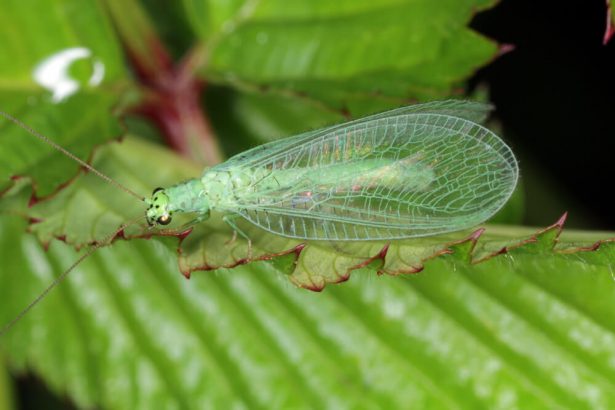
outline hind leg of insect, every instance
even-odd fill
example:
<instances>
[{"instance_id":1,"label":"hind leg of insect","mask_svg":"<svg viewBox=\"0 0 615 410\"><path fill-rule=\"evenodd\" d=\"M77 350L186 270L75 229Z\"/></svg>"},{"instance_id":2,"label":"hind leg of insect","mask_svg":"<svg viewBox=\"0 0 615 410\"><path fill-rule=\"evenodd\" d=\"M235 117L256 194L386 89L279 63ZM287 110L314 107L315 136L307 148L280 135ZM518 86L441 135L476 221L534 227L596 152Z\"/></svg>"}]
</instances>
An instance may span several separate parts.
<instances>
[{"instance_id":1,"label":"hind leg of insect","mask_svg":"<svg viewBox=\"0 0 615 410\"><path fill-rule=\"evenodd\" d=\"M240 215L234 214L227 214L222 217L222 220L230 226L233 230L233 235L231 239L225 243L228 245L233 243L236 239L238 234L248 241L248 259L252 259L252 243L250 238L236 225L234 221Z\"/></svg>"}]
</instances>

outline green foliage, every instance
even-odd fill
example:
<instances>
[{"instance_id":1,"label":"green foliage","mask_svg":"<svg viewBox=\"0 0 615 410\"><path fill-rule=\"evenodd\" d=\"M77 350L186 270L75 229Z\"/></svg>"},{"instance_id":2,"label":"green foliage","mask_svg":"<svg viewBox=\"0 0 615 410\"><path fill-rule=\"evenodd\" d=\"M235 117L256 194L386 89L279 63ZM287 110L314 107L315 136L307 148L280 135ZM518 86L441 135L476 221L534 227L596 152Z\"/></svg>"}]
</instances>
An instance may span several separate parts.
<instances>
[{"instance_id":1,"label":"green foliage","mask_svg":"<svg viewBox=\"0 0 615 410\"><path fill-rule=\"evenodd\" d=\"M215 82L245 89L265 89L313 99L332 109L349 108L355 115L410 99L450 95L451 85L457 85L472 71L492 58L496 52L496 45L467 29L466 24L475 12L490 5L493 1L448 1L444 2L392 0L377 2L362 0L331 3L325 0L288 2L276 1L261 3L255 1L235 2L184 0L189 21L207 49L206 63L202 70L205 77Z\"/></svg>"},{"instance_id":2,"label":"green foliage","mask_svg":"<svg viewBox=\"0 0 615 410\"><path fill-rule=\"evenodd\" d=\"M212 274L197 273L187 282L178 274L174 251L152 240L119 241L111 248L101 250L5 338L3 344L17 370L27 367L42 375L58 391L68 390L77 402L115 408L207 404L220 407L334 407L342 402L352 407L475 407L611 407L615 400L612 383L615 372L608 359L615 355L612 316L615 288L607 268L598 261L589 264L583 255L555 256L550 252L553 236L546 234L545 239L471 266L456 253L430 260L421 274L376 277L370 268L354 275L350 281L317 294L294 288L265 262ZM23 236L23 223L15 218L2 217L1 256L11 275L4 275L1 298L5 301L0 319L6 322L77 255L57 240L46 254L30 235ZM613 259L611 246L595 254Z\"/></svg>"},{"instance_id":3,"label":"green foliage","mask_svg":"<svg viewBox=\"0 0 615 410\"><path fill-rule=\"evenodd\" d=\"M34 13L31 4L15 0L4 2L0 17L0 76L0 108L46 135L81 158L87 159L93 147L121 134L116 120L110 113L112 107L120 102L112 90L126 80L126 71L124 67L118 42L101 10L96 7L80 7L80 2L49 1L37 6ZM22 175L32 178L39 195L47 196L77 172L78 165L67 159L54 154L50 147L40 143L33 144L29 137L25 137L23 131L2 119L0 126L2 133L2 148L0 152L0 192L7 187L9 176ZM71 74L82 91L61 104L51 104L51 92L37 84L33 73L36 67L47 58L61 50L81 46L87 46L93 57L81 60L71 67ZM99 87L88 86L88 80L92 74L95 61L104 61L105 76Z\"/></svg>"},{"instance_id":4,"label":"green foliage","mask_svg":"<svg viewBox=\"0 0 615 410\"><path fill-rule=\"evenodd\" d=\"M489 226L481 236L468 232L442 237L392 243L336 244L292 241L242 226L254 239L254 260L249 265L209 272L197 271L246 262L247 246L241 238L229 243L231 232L216 215L180 243L178 237L154 237L142 226L132 226L110 247L98 251L0 341L1 351L15 373L32 371L57 393L66 394L79 405L106 408L479 408L611 408L615 406L615 341L613 265L614 242L596 242L607 234L570 232L560 236L562 221L543 231L511 226ZM426 0L348 1L242 2L188 0L175 4L167 17L150 1L155 20L187 24L172 37L180 46L196 42L195 52L189 58L201 79L224 87L205 94L214 128L230 150L245 149L248 142L282 136L415 99L451 95L469 74L495 56L496 45L465 28L473 12L489 6L493 2L476 0L436 2ZM13 61L0 60L0 109L10 112L141 194L201 173L201 168L136 134L119 143L102 144L120 134L112 108L148 98L129 75L110 21L112 16L134 57L150 55L149 70L161 69L156 56L147 54L148 41L157 31L138 2L93 2L69 0L47 2L33 10L21 1L10 0L0 13L0 56L15 56ZM79 255L75 247L101 240L125 221L143 213L142 204L94 177L4 120L0 128L0 324L8 322ZM82 80L80 92L57 104L32 80L32 69L52 53L81 44L107 67L103 83L88 86L93 60L84 61L71 72ZM519 195L499 216L502 223L519 217ZM315 289L348 279L345 283L312 293L292 285ZM32 194L51 197L27 207ZM193 272L190 282L180 277L179 270Z\"/></svg>"}]
</instances>

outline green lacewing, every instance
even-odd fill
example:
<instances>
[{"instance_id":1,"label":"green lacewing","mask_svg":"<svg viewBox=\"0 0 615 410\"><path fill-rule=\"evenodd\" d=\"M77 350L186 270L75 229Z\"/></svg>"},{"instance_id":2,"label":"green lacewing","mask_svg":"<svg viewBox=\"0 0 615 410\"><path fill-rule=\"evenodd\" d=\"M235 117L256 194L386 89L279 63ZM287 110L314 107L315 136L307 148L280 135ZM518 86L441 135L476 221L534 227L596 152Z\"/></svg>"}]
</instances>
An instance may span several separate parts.
<instances>
[{"instance_id":1,"label":"green lacewing","mask_svg":"<svg viewBox=\"0 0 615 410\"><path fill-rule=\"evenodd\" d=\"M445 101L410 106L266 144L240 154L221 164L205 170L202 176L165 189L158 188L147 201L149 207L145 214L150 225L169 224L173 213L194 212L198 221L206 219L211 210L242 217L262 229L282 236L310 240L344 241L367 240L389 240L425 236L465 229L484 222L503 206L514 190L518 176L517 162L510 148L492 132L479 124L489 111L490 106L474 102Z\"/></svg>"},{"instance_id":2,"label":"green lacewing","mask_svg":"<svg viewBox=\"0 0 615 410\"><path fill-rule=\"evenodd\" d=\"M205 170L201 176L166 188L156 188L150 198L144 198L103 174L48 139L7 114L3 115L115 186L145 202L145 218L150 226L168 225L174 214L189 213L196 215L191 224L206 221L211 211L222 212L234 231L249 239L232 221L237 216L273 234L305 240L343 241L392 240L427 236L466 229L486 221L504 205L514 190L518 179L518 164L511 149L494 133L481 125L491 110L489 105L467 101L450 100L408 106L258 146ZM110 242L117 233L136 221L131 221L87 252L52 284L14 320L2 330L1 335L39 301L76 266L99 247Z\"/></svg>"}]
</instances>

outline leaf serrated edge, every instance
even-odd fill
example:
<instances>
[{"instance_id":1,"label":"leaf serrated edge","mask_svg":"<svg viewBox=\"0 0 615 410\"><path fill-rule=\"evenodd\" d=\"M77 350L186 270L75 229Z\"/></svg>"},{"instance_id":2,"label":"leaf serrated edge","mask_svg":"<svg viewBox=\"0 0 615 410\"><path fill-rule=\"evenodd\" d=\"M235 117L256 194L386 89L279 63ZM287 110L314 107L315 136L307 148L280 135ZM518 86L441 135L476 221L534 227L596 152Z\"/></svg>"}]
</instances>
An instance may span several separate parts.
<instances>
[{"instance_id":1,"label":"leaf serrated edge","mask_svg":"<svg viewBox=\"0 0 615 410\"><path fill-rule=\"evenodd\" d=\"M278 257L295 254L294 264L296 264L302 251L308 245L305 243L301 243L289 249L275 253L266 253L257 257L248 258L248 257L238 259L231 263L224 265L214 266L206 263L195 267L185 267L181 265L182 257L181 242L180 242L177 249L178 255L178 262L180 271L186 279L190 279L193 272L200 271L209 271L223 268L230 269L253 262L262 261L267 261Z\"/></svg>"},{"instance_id":2,"label":"leaf serrated edge","mask_svg":"<svg viewBox=\"0 0 615 410\"><path fill-rule=\"evenodd\" d=\"M565 212L555 223L539 230L531 236L511 245L506 246L479 259L474 259L474 252L479 240L487 229L479 228L466 237L461 239L445 243L443 247L432 254L421 259L420 264L409 269L402 269L391 271L383 269L389 249L391 243L386 243L379 252L359 263L351 266L342 274L336 272L337 279L319 284L313 283L309 285L296 280L291 273L289 277L291 282L297 286L311 291L320 292L329 284L339 284L347 281L353 271L364 268L376 261L381 260L381 267L376 270L376 275L381 277L384 273L393 276L405 274L417 274L424 270L426 262L442 256L455 254L458 247L471 242L465 258L468 264L476 265L500 255L506 254L527 245L538 242L539 237L556 229L556 235L552 242L551 251L555 253L569 253L591 251L595 251L604 243L615 242L615 238L601 240L587 247L581 247L559 251L554 249L559 239L569 212ZM274 258L291 254L295 255L294 262L295 266L303 250L309 247L309 243L301 243L292 248L276 253L267 253L254 258L241 258L229 264L217 266L206 264L200 266L188 268L181 266L181 259L182 254L181 241L192 232L188 232L185 236L181 238L177 248L180 271L188 280L192 273L198 271L209 271L223 268L230 269L253 262L270 260ZM155 234L148 237L159 236Z\"/></svg>"},{"instance_id":3,"label":"leaf serrated edge","mask_svg":"<svg viewBox=\"0 0 615 410\"><path fill-rule=\"evenodd\" d=\"M615 243L615 238L610 238L597 241L591 245L559 250L555 249L567 218L569 212L565 212L555 223L536 232L528 238L522 239L515 243L503 247L480 258L475 259L474 255L476 247L487 228L479 228L466 237L446 243L430 255L421 258L418 265L413 265L406 269L388 270L384 268L391 242L386 243L378 252L362 261L347 268L344 273L335 272L336 280L327 280L317 283L313 282L309 284L294 278L294 272L288 275L290 280L295 286L316 292L320 292L328 285L346 282L354 271L367 267L376 261L380 261L380 267L375 268L377 277L385 274L393 276L412 274L417 274L424 270L426 262L447 255L457 255L457 259L473 266L496 257L538 242L541 236L556 230L555 236L551 242L550 251L555 254L573 254L579 252L590 252L597 251L604 243ZM176 247L179 271L186 279L190 279L193 272L202 271L210 271L223 268L230 269L253 262L268 261L278 257L289 255L294 255L294 266L296 267L301 253L310 246L308 242L301 243L280 252L265 253L256 257L244 257L227 264L216 266L205 263L191 268L183 264L181 243L193 232L191 228L183 231L159 231L136 235L126 235L122 229L111 239L107 245L111 245L117 240L145 239L147 240L158 237L174 237L178 239ZM54 235L55 239L62 241L78 250L84 247L98 245L96 241L78 245L69 242L64 235ZM469 247L465 254L457 254L459 248L469 242ZM50 242L41 242L46 250Z\"/></svg>"},{"instance_id":4,"label":"leaf serrated edge","mask_svg":"<svg viewBox=\"0 0 615 410\"><path fill-rule=\"evenodd\" d=\"M359 263L352 266L348 267L344 273L334 272L338 279L330 281L326 281L318 284L314 282L310 285L303 283L294 277L294 275L290 275L290 281L297 286L315 292L320 292L329 284L339 284L345 282L350 279L352 272L367 267L373 263L379 261L380 267L376 269L376 274L380 276L386 273L383 269L386 257L391 243L386 243L379 252Z\"/></svg>"},{"instance_id":5,"label":"leaf serrated edge","mask_svg":"<svg viewBox=\"0 0 615 410\"><path fill-rule=\"evenodd\" d=\"M468 236L462 239L446 243L443 247L432 254L421 259L419 265L413 266L408 270L401 269L390 271L383 269L377 269L375 273L379 276L386 274L394 276L405 274L417 274L424 270L426 262L442 256L455 254L457 248L461 245L470 243L466 258L467 263L474 265L484 262L497 256L502 255L531 244L537 243L540 237L556 229L556 234L551 243L550 251L555 254L559 253L566 254L580 252L595 251L599 249L602 244L609 243L615 243L615 238L600 240L589 246L562 250L554 249L561 235L568 213L566 211L555 223L545 228L539 230L528 238L520 240L516 243L502 247L498 250L478 259L474 259L474 252L480 238L487 229L481 228L475 231ZM290 280L296 285L303 288L314 291L322 291L327 284L337 284L348 280L352 271L365 267L377 259L382 259L384 263L390 243L388 243L381 251L362 262L348 268L346 274L336 276L340 279L326 282L318 285L309 285L296 281Z\"/></svg>"},{"instance_id":6,"label":"leaf serrated edge","mask_svg":"<svg viewBox=\"0 0 615 410\"><path fill-rule=\"evenodd\" d=\"M60 182L54 190L47 195L41 196L37 195L38 187L38 182L30 176L19 174L11 175L9 178L10 182L5 189L0 190L0 199L16 186L17 181L27 181L29 186L32 190L28 203L29 208L39 203L51 200L55 197L62 191L77 181L78 178L89 173L88 169L81 165L78 165L77 170L73 175L63 182ZM121 119L117 119L123 130L121 134L116 136L111 137L107 140L101 143L93 145L87 157L83 161L94 168L93 163L97 153L101 148L109 146L112 143L122 143L126 135L126 127ZM54 151L48 155L57 155L61 157L60 153Z\"/></svg>"},{"instance_id":7,"label":"leaf serrated edge","mask_svg":"<svg viewBox=\"0 0 615 410\"><path fill-rule=\"evenodd\" d=\"M499 250L489 254L479 259L473 260L470 262L473 264L478 264L497 256L509 253L514 250L521 248L530 244L533 244L538 242L540 236L557 229L556 235L553 241L551 250L553 251L555 246L556 245L563 230L563 227L568 216L568 212L566 210L556 222L545 228L539 230L528 238L520 240L519 242L509 245L503 247Z\"/></svg>"}]
</instances>

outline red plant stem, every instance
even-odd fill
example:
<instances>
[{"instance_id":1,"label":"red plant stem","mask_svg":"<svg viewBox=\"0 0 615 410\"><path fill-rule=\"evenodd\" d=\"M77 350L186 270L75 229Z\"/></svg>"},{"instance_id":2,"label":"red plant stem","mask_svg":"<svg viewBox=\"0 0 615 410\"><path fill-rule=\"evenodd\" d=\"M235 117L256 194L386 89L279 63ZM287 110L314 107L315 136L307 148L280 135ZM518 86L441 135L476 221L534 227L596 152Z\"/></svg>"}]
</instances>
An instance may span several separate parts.
<instances>
[{"instance_id":1,"label":"red plant stem","mask_svg":"<svg viewBox=\"0 0 615 410\"><path fill-rule=\"evenodd\" d=\"M222 160L221 150L212 128L201 107L201 97L205 88L204 84L196 75L200 60L198 52L193 53L186 61L176 64L172 60L166 48L159 38L147 15L138 1L133 0L108 0L106 4L123 44L124 48L144 94L144 100L132 110L147 117L160 128L167 143L170 147L184 156L205 165L214 165Z\"/></svg>"},{"instance_id":2,"label":"red plant stem","mask_svg":"<svg viewBox=\"0 0 615 410\"><path fill-rule=\"evenodd\" d=\"M187 75L183 71L172 68L162 73L156 73L155 82L141 81L146 91L146 99L135 111L145 115L159 126L169 146L186 157L206 165L212 165L220 162L222 157L219 145L212 128L202 111L200 103L200 98L205 86L196 78L191 73Z\"/></svg>"}]
</instances>

